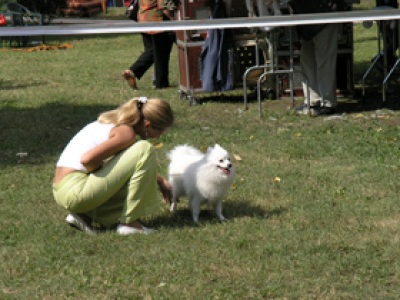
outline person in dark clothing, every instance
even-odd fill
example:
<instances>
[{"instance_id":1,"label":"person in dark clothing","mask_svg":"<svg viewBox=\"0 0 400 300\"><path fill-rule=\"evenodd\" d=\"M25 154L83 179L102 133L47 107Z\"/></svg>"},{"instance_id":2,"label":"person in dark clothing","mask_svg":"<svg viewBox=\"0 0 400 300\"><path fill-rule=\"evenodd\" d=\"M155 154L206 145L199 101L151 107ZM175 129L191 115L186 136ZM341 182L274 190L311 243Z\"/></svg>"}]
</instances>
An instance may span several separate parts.
<instances>
[{"instance_id":1,"label":"person in dark clothing","mask_svg":"<svg viewBox=\"0 0 400 300\"><path fill-rule=\"evenodd\" d=\"M154 64L154 78L153 83L156 89L160 89L169 87L169 67L170 55L174 40L174 34L170 32L161 32L151 32L141 33L144 47L144 51L129 69L125 70L122 74L129 86L136 89L137 85L136 79L140 79L150 67ZM175 1L153 0L139 0L138 22L162 22L173 18L174 10L176 10Z\"/></svg>"},{"instance_id":2,"label":"person in dark clothing","mask_svg":"<svg viewBox=\"0 0 400 300\"><path fill-rule=\"evenodd\" d=\"M316 25L308 25L298 26L298 33L301 41L300 60L300 64L303 72L307 80L303 80L303 89L306 100L309 86L310 91L311 114L314 116L330 114L335 112L335 108L337 104L336 93L336 73L338 24L318 24ZM321 13L327 13L336 10L337 1L321 0L293 0L289 3L294 14ZM308 112L306 103L296 108L297 112L301 114Z\"/></svg>"},{"instance_id":3,"label":"person in dark clothing","mask_svg":"<svg viewBox=\"0 0 400 300\"><path fill-rule=\"evenodd\" d=\"M390 68L393 66L397 59L396 54L395 54L398 47L397 21L393 20L392 21L380 22L380 30L383 34L385 30L386 36L386 41L387 57L387 61ZM377 9L382 8L389 8L398 9L398 4L397 0L376 0L376 5ZM383 64L383 53L379 54L381 60L381 64Z\"/></svg>"}]
</instances>

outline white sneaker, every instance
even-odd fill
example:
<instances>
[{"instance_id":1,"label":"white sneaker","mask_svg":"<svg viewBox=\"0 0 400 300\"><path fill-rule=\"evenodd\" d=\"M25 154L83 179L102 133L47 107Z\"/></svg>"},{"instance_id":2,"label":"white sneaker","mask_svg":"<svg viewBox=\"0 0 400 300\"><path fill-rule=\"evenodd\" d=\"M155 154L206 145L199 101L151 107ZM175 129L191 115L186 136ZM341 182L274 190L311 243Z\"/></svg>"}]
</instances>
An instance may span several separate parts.
<instances>
[{"instance_id":1,"label":"white sneaker","mask_svg":"<svg viewBox=\"0 0 400 300\"><path fill-rule=\"evenodd\" d=\"M125 225L119 224L117 227L117 233L121 235L130 235L139 233L140 234L149 234L155 232L155 230L150 228L148 228L142 225L142 229L138 229L134 227L132 227Z\"/></svg>"},{"instance_id":2,"label":"white sneaker","mask_svg":"<svg viewBox=\"0 0 400 300\"><path fill-rule=\"evenodd\" d=\"M66 222L71 226L75 227L83 231L88 234L94 235L98 233L97 232L88 222L83 219L83 217L79 216L79 214L74 213L70 213L66 218Z\"/></svg>"}]
</instances>

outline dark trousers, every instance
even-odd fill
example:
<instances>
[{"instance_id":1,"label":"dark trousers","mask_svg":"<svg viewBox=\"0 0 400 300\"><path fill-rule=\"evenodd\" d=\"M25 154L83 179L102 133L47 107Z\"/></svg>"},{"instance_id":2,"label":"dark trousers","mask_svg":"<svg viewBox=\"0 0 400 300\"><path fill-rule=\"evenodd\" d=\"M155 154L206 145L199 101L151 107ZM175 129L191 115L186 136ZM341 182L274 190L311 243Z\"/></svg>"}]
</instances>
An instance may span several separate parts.
<instances>
[{"instance_id":1,"label":"dark trousers","mask_svg":"<svg viewBox=\"0 0 400 300\"><path fill-rule=\"evenodd\" d=\"M154 82L154 86L157 88L163 88L169 86L169 67L170 55L173 43L173 39L170 32L162 32L161 33L153 34L141 33L144 47L144 51L137 60L130 68L137 78L140 79L149 68L154 64L154 71L155 75Z\"/></svg>"}]
</instances>

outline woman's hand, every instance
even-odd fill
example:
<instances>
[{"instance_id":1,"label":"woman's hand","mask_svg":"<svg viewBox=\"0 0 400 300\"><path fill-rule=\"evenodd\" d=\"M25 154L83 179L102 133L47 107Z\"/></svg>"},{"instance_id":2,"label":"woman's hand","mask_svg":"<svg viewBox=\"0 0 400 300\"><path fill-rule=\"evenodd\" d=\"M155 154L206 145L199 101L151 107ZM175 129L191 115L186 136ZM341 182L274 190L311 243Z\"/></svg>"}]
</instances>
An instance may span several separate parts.
<instances>
[{"instance_id":1,"label":"woman's hand","mask_svg":"<svg viewBox=\"0 0 400 300\"><path fill-rule=\"evenodd\" d=\"M92 161L92 162L84 164L84 166L86 169L88 173L90 173L94 172L102 167L103 163L102 161Z\"/></svg>"},{"instance_id":2,"label":"woman's hand","mask_svg":"<svg viewBox=\"0 0 400 300\"><path fill-rule=\"evenodd\" d=\"M171 186L167 180L163 177L158 175L157 178L157 183L162 194L163 198L163 202L166 204L171 204L172 193L172 189Z\"/></svg>"}]
</instances>

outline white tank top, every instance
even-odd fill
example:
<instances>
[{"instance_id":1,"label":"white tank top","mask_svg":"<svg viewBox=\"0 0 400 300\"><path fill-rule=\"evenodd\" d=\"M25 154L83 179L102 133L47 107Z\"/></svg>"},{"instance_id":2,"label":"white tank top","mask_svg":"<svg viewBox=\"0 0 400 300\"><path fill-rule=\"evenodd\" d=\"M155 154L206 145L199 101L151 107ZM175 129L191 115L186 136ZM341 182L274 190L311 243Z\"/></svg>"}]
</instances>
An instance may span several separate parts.
<instances>
[{"instance_id":1,"label":"white tank top","mask_svg":"<svg viewBox=\"0 0 400 300\"><path fill-rule=\"evenodd\" d=\"M76 134L67 145L63 151L56 165L58 167L67 167L82 171L87 172L86 168L80 163L81 158L83 154L92 149L98 145L109 139L109 134L111 129L115 127L115 124L104 124L96 121L87 125Z\"/></svg>"}]
</instances>

